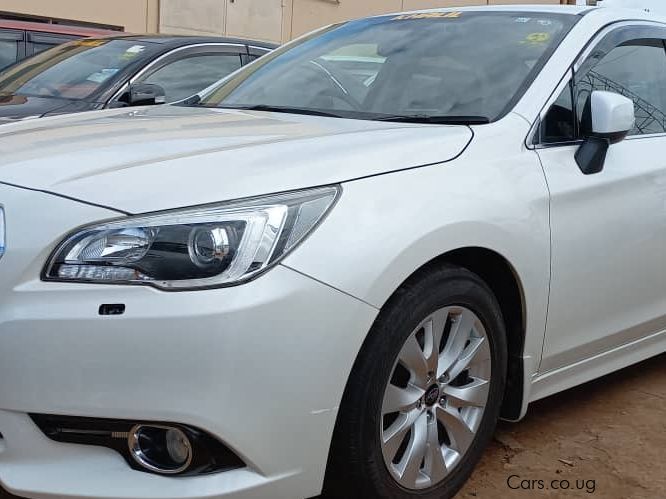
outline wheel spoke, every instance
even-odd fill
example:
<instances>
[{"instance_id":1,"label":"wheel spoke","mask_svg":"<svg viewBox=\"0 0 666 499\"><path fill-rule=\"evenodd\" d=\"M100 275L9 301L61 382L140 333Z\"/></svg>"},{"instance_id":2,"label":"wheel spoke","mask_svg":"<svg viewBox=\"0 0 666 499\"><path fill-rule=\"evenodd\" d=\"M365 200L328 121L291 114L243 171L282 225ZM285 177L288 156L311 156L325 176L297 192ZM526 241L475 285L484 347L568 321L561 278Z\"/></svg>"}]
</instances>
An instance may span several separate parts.
<instances>
[{"instance_id":1,"label":"wheel spoke","mask_svg":"<svg viewBox=\"0 0 666 499\"><path fill-rule=\"evenodd\" d=\"M452 326L448 340L439 358L439 362L437 374L438 377L447 372L458 360L464 351L466 343L470 338L475 321L475 317L473 313L467 309L463 309L462 313L458 316Z\"/></svg>"},{"instance_id":2,"label":"wheel spoke","mask_svg":"<svg viewBox=\"0 0 666 499\"><path fill-rule=\"evenodd\" d=\"M437 418L445 428L450 438L452 447L461 455L468 449L472 442L474 437L474 433L463 419L461 415L457 409L450 407L437 407L436 412Z\"/></svg>"},{"instance_id":3,"label":"wheel spoke","mask_svg":"<svg viewBox=\"0 0 666 499\"><path fill-rule=\"evenodd\" d=\"M402 412L412 408L424 393L424 390L410 384L405 388L401 388L389 383L384 396L382 411L383 414L388 414L401 411Z\"/></svg>"},{"instance_id":4,"label":"wheel spoke","mask_svg":"<svg viewBox=\"0 0 666 499\"><path fill-rule=\"evenodd\" d=\"M409 443L401 460L396 466L398 474L402 482L412 487L416 487L417 481L419 477L422 463L427 449L427 437L428 431L426 414L421 414L413 424Z\"/></svg>"},{"instance_id":5,"label":"wheel spoke","mask_svg":"<svg viewBox=\"0 0 666 499\"><path fill-rule=\"evenodd\" d=\"M455 407L468 406L484 407L487 402L490 384L487 380L479 379L474 379L472 382L460 387L456 387L449 385L445 386L442 391L446 395L447 401Z\"/></svg>"},{"instance_id":6,"label":"wheel spoke","mask_svg":"<svg viewBox=\"0 0 666 499\"><path fill-rule=\"evenodd\" d=\"M427 370L435 375L437 373L439 360L439 350L441 341L449 314L449 309L445 308L437 311L432 315L424 326L425 332L425 355L427 362Z\"/></svg>"},{"instance_id":7,"label":"wheel spoke","mask_svg":"<svg viewBox=\"0 0 666 499\"><path fill-rule=\"evenodd\" d=\"M425 462L425 472L430 479L430 484L433 485L442 480L448 474L447 466L444 457L442 447L439 441L438 424L436 418L433 417L428 420L427 452Z\"/></svg>"},{"instance_id":8,"label":"wheel spoke","mask_svg":"<svg viewBox=\"0 0 666 499\"><path fill-rule=\"evenodd\" d=\"M475 358L479 355L482 350L485 351L486 341L484 337L479 337L470 339L470 345L466 348L464 350L458 359L448 371L449 377L450 379L454 379L459 376L462 371L466 369Z\"/></svg>"},{"instance_id":9,"label":"wheel spoke","mask_svg":"<svg viewBox=\"0 0 666 499\"><path fill-rule=\"evenodd\" d=\"M417 384L424 388L426 384L426 380L428 376L428 368L425 355L418 342L415 335L412 335L407 341L400 352L399 359L402 365L408 370L409 370L412 377L413 383Z\"/></svg>"},{"instance_id":10,"label":"wheel spoke","mask_svg":"<svg viewBox=\"0 0 666 499\"><path fill-rule=\"evenodd\" d=\"M416 420L421 414L420 410L416 409L408 413L402 413L388 428L383 431L382 440L383 438L383 451L386 459L392 461L395 457L406 435Z\"/></svg>"}]
</instances>

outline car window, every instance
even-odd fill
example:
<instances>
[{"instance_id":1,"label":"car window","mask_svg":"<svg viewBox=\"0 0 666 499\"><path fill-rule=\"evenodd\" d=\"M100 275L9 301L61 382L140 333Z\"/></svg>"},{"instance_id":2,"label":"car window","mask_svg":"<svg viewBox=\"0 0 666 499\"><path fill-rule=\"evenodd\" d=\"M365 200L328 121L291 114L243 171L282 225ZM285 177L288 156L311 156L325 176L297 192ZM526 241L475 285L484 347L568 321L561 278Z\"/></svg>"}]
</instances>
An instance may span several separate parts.
<instances>
[{"instance_id":1,"label":"car window","mask_svg":"<svg viewBox=\"0 0 666 499\"><path fill-rule=\"evenodd\" d=\"M18 55L18 42L13 40L4 40L0 39L0 69L4 68L16 62Z\"/></svg>"},{"instance_id":2,"label":"car window","mask_svg":"<svg viewBox=\"0 0 666 499\"><path fill-rule=\"evenodd\" d=\"M19 58L19 48L22 43L23 35L22 31L6 30L0 30L0 70L16 63Z\"/></svg>"},{"instance_id":3,"label":"car window","mask_svg":"<svg viewBox=\"0 0 666 499\"><path fill-rule=\"evenodd\" d=\"M532 16L509 12L444 11L440 12L383 16L336 25L272 52L240 72L203 97L199 105L214 107L277 107L322 112L337 116L362 119L471 117L493 121L507 113L578 18L570 15L543 13Z\"/></svg>"},{"instance_id":4,"label":"car window","mask_svg":"<svg viewBox=\"0 0 666 499\"><path fill-rule=\"evenodd\" d=\"M572 83L569 81L549 110L541 124L540 129L541 142L550 144L557 143L568 142L576 139L576 134L575 115L573 103Z\"/></svg>"},{"instance_id":5,"label":"car window","mask_svg":"<svg viewBox=\"0 0 666 499\"><path fill-rule=\"evenodd\" d=\"M69 40L62 39L64 40L57 42L50 43L46 42L32 42L33 54L37 54L61 44L62 43L64 43Z\"/></svg>"},{"instance_id":6,"label":"car window","mask_svg":"<svg viewBox=\"0 0 666 499\"><path fill-rule=\"evenodd\" d=\"M191 56L177 60L160 68L140 81L159 85L165 90L167 102L173 102L185 99L195 94L218 81L241 67L241 59L240 54L223 53L215 54L210 53Z\"/></svg>"},{"instance_id":7,"label":"car window","mask_svg":"<svg viewBox=\"0 0 666 499\"><path fill-rule=\"evenodd\" d=\"M149 57L159 49L159 45L132 40L116 39L84 39L64 44L45 51L17 64L0 75L0 92L27 96L54 97L73 99L85 99L106 85L115 75L134 63Z\"/></svg>"},{"instance_id":8,"label":"car window","mask_svg":"<svg viewBox=\"0 0 666 499\"><path fill-rule=\"evenodd\" d=\"M37 54L54 47L78 38L79 37L48 33L32 32L28 32L28 44L27 53L31 55Z\"/></svg>"},{"instance_id":9,"label":"car window","mask_svg":"<svg viewBox=\"0 0 666 499\"><path fill-rule=\"evenodd\" d=\"M666 52L663 40L636 40L625 43L613 49L588 71L576 80L576 107L579 121L586 101L592 91L599 90L616 92L633 100L636 111L636 124L630 135L661 133L666 132Z\"/></svg>"},{"instance_id":10,"label":"car window","mask_svg":"<svg viewBox=\"0 0 666 499\"><path fill-rule=\"evenodd\" d=\"M353 93L357 100L364 100L387 58L378 54L378 44L352 44L341 48L328 54L323 55L318 62L327 66L338 76L349 82L348 90Z\"/></svg>"}]
</instances>

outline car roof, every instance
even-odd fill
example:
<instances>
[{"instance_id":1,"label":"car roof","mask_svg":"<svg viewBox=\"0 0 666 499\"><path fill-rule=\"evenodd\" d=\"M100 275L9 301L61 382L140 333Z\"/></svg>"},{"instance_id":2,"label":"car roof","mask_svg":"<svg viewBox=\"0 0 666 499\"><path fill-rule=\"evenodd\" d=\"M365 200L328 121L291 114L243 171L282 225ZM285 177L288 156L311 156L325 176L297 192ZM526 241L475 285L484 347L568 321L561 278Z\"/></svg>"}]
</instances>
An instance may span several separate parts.
<instances>
[{"instance_id":1,"label":"car roof","mask_svg":"<svg viewBox=\"0 0 666 499\"><path fill-rule=\"evenodd\" d=\"M530 5L512 4L507 5L487 5L460 7L451 7L413 10L404 12L398 12L390 14L382 14L373 17L386 17L398 14L412 14L425 13L448 12L515 12L520 13L524 12L529 13L545 13L579 15L596 7L588 6L564 5L556 4Z\"/></svg>"},{"instance_id":2,"label":"car roof","mask_svg":"<svg viewBox=\"0 0 666 499\"><path fill-rule=\"evenodd\" d=\"M247 39L211 36L167 35L169 34L149 35L117 35L110 37L116 39L121 39L143 43L153 43L163 45L167 48L175 48L190 45L212 43L223 43L249 45L273 50L279 46L277 44Z\"/></svg>"},{"instance_id":3,"label":"car roof","mask_svg":"<svg viewBox=\"0 0 666 499\"><path fill-rule=\"evenodd\" d=\"M39 32L87 37L104 36L117 34L120 32L111 30L66 25L35 22L19 21L9 20L0 18L0 29L13 29Z\"/></svg>"}]
</instances>

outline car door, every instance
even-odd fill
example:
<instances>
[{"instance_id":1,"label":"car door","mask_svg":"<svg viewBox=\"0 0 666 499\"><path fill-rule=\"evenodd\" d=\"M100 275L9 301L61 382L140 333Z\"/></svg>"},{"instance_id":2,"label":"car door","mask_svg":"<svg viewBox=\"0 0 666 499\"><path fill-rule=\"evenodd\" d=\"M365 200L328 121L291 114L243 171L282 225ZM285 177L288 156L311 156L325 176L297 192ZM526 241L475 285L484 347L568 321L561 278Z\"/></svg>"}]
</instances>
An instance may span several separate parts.
<instances>
[{"instance_id":1,"label":"car door","mask_svg":"<svg viewBox=\"0 0 666 499\"><path fill-rule=\"evenodd\" d=\"M242 64L241 56L247 54L247 49L245 45L226 44L211 44L209 45L200 45L176 50L152 64L132 81L134 82L156 84L162 87L165 91L167 103L178 102L199 92L240 68Z\"/></svg>"},{"instance_id":2,"label":"car door","mask_svg":"<svg viewBox=\"0 0 666 499\"><path fill-rule=\"evenodd\" d=\"M536 149L544 169L551 195L552 271L549 310L541 368L542 372L553 371L647 338L666 329L666 153L666 30L656 25L624 23L608 29L596 38L554 94L552 104L543 115ZM573 157L582 140L578 133L580 118L585 101L593 90L613 91L631 98L636 105L636 126L624 141L610 146L604 168L599 174L583 175Z\"/></svg>"},{"instance_id":3,"label":"car door","mask_svg":"<svg viewBox=\"0 0 666 499\"><path fill-rule=\"evenodd\" d=\"M5 68L17 62L25 57L25 36L23 30L0 29L0 71Z\"/></svg>"}]
</instances>

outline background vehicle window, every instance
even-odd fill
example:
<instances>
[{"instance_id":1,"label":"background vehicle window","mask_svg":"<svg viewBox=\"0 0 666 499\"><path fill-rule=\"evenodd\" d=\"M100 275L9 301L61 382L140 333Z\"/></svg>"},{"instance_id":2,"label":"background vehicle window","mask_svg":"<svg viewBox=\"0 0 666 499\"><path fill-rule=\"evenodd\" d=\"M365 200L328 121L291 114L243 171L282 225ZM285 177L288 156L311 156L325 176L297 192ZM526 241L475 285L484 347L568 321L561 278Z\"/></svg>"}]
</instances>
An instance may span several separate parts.
<instances>
[{"instance_id":1,"label":"background vehicle window","mask_svg":"<svg viewBox=\"0 0 666 499\"><path fill-rule=\"evenodd\" d=\"M579 121L586 101L592 91L601 90L616 92L633 100L636 108L636 124L630 135L666 133L666 51L662 40L637 40L625 43L612 50L581 78L576 81L576 107Z\"/></svg>"},{"instance_id":2,"label":"background vehicle window","mask_svg":"<svg viewBox=\"0 0 666 499\"><path fill-rule=\"evenodd\" d=\"M129 66L148 58L160 45L121 39L110 40L100 39L85 39L64 44L38 54L8 69L0 75L0 92L28 96L53 97L71 99L85 99L110 83L117 74Z\"/></svg>"},{"instance_id":3,"label":"background vehicle window","mask_svg":"<svg viewBox=\"0 0 666 499\"><path fill-rule=\"evenodd\" d=\"M189 57L175 61L160 68L141 81L143 82L160 85L165 90L167 102L179 101L195 94L218 81L241 67L241 61L240 54L226 54L205 54Z\"/></svg>"},{"instance_id":4,"label":"background vehicle window","mask_svg":"<svg viewBox=\"0 0 666 499\"><path fill-rule=\"evenodd\" d=\"M0 70L1 70L17 62L21 58L23 57L23 43L24 35L23 31L17 30L6 30L2 29L0 32Z\"/></svg>"},{"instance_id":5,"label":"background vehicle window","mask_svg":"<svg viewBox=\"0 0 666 499\"><path fill-rule=\"evenodd\" d=\"M18 42L13 40L0 40L0 69L4 68L16 62L18 57Z\"/></svg>"},{"instance_id":6,"label":"background vehicle window","mask_svg":"<svg viewBox=\"0 0 666 499\"><path fill-rule=\"evenodd\" d=\"M559 143L572 141L576 139L575 122L575 117L573 105L572 87L570 82L564 89L549 110L541 125L541 143Z\"/></svg>"},{"instance_id":7,"label":"background vehicle window","mask_svg":"<svg viewBox=\"0 0 666 499\"><path fill-rule=\"evenodd\" d=\"M30 32L27 34L28 38L27 54L32 55L37 54L54 47L73 40L77 38L77 37L55 34Z\"/></svg>"}]
</instances>

